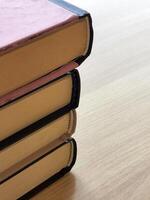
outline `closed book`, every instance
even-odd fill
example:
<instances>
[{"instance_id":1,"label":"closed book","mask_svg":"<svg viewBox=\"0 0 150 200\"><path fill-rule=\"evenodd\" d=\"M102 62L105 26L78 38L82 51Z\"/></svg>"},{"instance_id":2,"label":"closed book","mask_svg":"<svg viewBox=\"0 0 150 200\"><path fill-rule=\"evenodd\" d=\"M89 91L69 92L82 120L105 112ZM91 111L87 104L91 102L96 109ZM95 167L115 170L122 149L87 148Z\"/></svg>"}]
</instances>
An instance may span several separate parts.
<instances>
[{"instance_id":1,"label":"closed book","mask_svg":"<svg viewBox=\"0 0 150 200\"><path fill-rule=\"evenodd\" d=\"M35 90L32 92L4 106L0 110L1 131L0 134L0 150L24 137L27 133L28 134L32 133L32 131L36 130L41 126L61 116L71 110L77 107L79 102L80 88L80 80L78 71L74 70L53 81L51 81L44 86Z\"/></svg>"},{"instance_id":2,"label":"closed book","mask_svg":"<svg viewBox=\"0 0 150 200\"><path fill-rule=\"evenodd\" d=\"M70 171L75 162L76 158L76 143L74 139L71 139L66 142L60 145L54 149L49 149L49 151L36 160L35 160L31 163L20 170L3 182L0 186L0 195L1 199L5 200L16 199L28 199L30 198L42 189L49 185Z\"/></svg>"},{"instance_id":3,"label":"closed book","mask_svg":"<svg viewBox=\"0 0 150 200\"><path fill-rule=\"evenodd\" d=\"M46 151L47 151L48 147L54 148L68 139L73 133L75 129L76 123L76 114L74 110L72 110L72 111L53 121L33 132L17 142L12 145L10 145L6 148L1 151L0 152L0 182L4 181L6 179L17 171L25 166L30 163L37 158Z\"/></svg>"},{"instance_id":4,"label":"closed book","mask_svg":"<svg viewBox=\"0 0 150 200\"><path fill-rule=\"evenodd\" d=\"M22 96L26 95L27 93L31 92L36 89L44 85L53 80L54 80L68 72L71 71L77 67L78 67L78 64L75 62L73 61L69 63L47 74L27 84L12 91L8 93L7 94L0 97L0 108L9 103L21 97Z\"/></svg>"},{"instance_id":5,"label":"closed book","mask_svg":"<svg viewBox=\"0 0 150 200\"><path fill-rule=\"evenodd\" d=\"M64 1L56 0L28 0L24 1L16 0L11 1L7 0L0 0L0 17L1 21L0 26L1 33L0 42L0 97L47 74L52 71L71 61L74 61L79 64L90 54L92 43L92 37L93 35L91 18L89 13L74 6Z\"/></svg>"}]
</instances>

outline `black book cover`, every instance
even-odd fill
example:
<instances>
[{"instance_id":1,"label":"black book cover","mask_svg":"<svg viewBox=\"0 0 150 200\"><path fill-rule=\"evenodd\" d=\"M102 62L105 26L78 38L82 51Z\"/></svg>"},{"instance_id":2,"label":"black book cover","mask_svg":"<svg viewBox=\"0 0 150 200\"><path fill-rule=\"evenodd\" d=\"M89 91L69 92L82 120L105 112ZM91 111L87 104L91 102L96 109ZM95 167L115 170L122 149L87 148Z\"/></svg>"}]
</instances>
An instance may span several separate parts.
<instances>
[{"instance_id":1,"label":"black book cover","mask_svg":"<svg viewBox=\"0 0 150 200\"><path fill-rule=\"evenodd\" d=\"M23 196L19 197L20 200L24 200L29 199L51 184L55 182L57 180L62 177L71 170L74 165L76 161L77 153L77 146L76 142L72 137L65 142L61 144L52 150L43 155L39 158L35 160L31 163L19 170L14 174L9 177L5 180L3 180L0 184L2 184L9 180L10 179L14 177L25 170L26 169L39 161L43 158L44 158L62 146L68 143L71 143L72 147L72 152L71 160L68 164L68 166L62 169L58 172L52 176L51 177L47 177L47 180L46 180L42 183L26 193L27 194L23 194Z\"/></svg>"},{"instance_id":2,"label":"black book cover","mask_svg":"<svg viewBox=\"0 0 150 200\"><path fill-rule=\"evenodd\" d=\"M39 120L23 129L15 133L7 138L6 138L0 142L0 150L2 150L10 145L14 144L15 143L19 140L27 136L33 132L46 125L52 121L60 117L71 110L77 108L79 103L80 91L80 79L79 74L77 70L73 70L73 71L67 73L70 73L72 77L73 84L72 91L72 97L70 103L62 108L54 112ZM55 78L54 82L56 80ZM63 76L65 76L64 74ZM49 84L48 82L47 84Z\"/></svg>"},{"instance_id":3,"label":"black book cover","mask_svg":"<svg viewBox=\"0 0 150 200\"><path fill-rule=\"evenodd\" d=\"M41 191L42 190L44 189L62 177L71 170L74 165L76 161L77 155L77 146L76 141L72 138L68 141L72 142L73 148L74 149L73 156L71 164L67 167L63 169L53 176L49 178L44 182L38 186L36 187L32 190L27 193L18 199L19 200L26 200L31 198ZM62 144L63 145L66 143Z\"/></svg>"}]
</instances>

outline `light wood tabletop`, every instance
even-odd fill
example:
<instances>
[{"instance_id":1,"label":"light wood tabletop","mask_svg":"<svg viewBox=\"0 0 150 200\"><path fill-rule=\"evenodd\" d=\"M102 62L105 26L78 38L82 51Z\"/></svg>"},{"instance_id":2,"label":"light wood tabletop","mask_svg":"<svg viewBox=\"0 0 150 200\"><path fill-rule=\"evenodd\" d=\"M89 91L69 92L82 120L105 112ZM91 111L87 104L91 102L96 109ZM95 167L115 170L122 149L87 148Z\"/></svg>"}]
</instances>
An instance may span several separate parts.
<instances>
[{"instance_id":1,"label":"light wood tabletop","mask_svg":"<svg viewBox=\"0 0 150 200\"><path fill-rule=\"evenodd\" d=\"M150 200L150 1L148 0L70 0L70 2L85 9L91 11L95 33L93 50L91 55L79 69L82 82L82 88L80 106L78 109L78 122L76 132L74 136L78 144L78 157L77 162L71 173L55 183L33 198L35 200L110 200Z\"/></svg>"}]
</instances>

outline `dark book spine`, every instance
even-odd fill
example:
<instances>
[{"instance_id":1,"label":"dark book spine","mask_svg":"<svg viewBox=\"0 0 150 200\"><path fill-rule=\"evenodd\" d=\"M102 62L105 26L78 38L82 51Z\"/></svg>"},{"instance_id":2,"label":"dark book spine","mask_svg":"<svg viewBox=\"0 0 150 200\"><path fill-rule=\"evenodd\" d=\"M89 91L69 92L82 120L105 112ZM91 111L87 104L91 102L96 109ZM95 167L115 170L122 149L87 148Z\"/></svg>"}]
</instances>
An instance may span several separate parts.
<instances>
[{"instance_id":1,"label":"dark book spine","mask_svg":"<svg viewBox=\"0 0 150 200\"><path fill-rule=\"evenodd\" d=\"M61 108L45 117L39 120L23 129L13 134L7 138L6 138L0 142L0 150L2 150L15 143L21 139L25 138L26 137L35 131L43 127L52 121L55 120L68 112L73 109L77 108L79 103L80 93L80 78L79 74L77 70L73 70L73 71L67 73L70 73L72 77L73 86L72 89L72 97L70 103L62 108ZM64 75L58 78L58 79L64 76L66 75ZM52 81L46 84L46 85L52 82L54 81ZM55 78L54 82L56 80Z\"/></svg>"}]
</instances>

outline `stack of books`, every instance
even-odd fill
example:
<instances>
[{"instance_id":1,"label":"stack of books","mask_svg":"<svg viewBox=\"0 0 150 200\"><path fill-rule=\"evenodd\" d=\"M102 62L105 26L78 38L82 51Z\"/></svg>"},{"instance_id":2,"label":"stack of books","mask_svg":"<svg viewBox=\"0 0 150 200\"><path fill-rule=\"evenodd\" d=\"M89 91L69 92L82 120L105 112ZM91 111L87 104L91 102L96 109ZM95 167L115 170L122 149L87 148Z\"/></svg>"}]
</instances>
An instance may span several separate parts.
<instances>
[{"instance_id":1,"label":"stack of books","mask_svg":"<svg viewBox=\"0 0 150 200\"><path fill-rule=\"evenodd\" d=\"M78 71L75 69L87 58L91 51L93 34L90 14L66 2L58 0L39 0L35 1L31 0L22 1L18 0L11 1L7 0L1 0L0 3L0 100L0 200L27 199L45 187L70 171L76 160L77 149L75 140L70 136L74 133L76 125L76 109L79 103L80 89L80 79Z\"/></svg>"}]
</instances>

